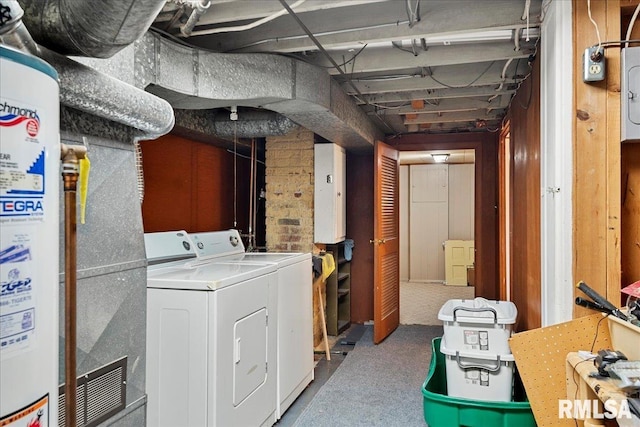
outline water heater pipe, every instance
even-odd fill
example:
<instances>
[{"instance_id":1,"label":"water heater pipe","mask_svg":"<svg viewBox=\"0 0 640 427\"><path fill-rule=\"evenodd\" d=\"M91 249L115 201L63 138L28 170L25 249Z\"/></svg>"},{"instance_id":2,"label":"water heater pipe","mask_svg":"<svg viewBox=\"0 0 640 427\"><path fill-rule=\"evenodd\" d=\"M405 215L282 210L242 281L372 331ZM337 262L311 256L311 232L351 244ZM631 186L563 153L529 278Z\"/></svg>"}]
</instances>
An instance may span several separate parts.
<instances>
[{"instance_id":1,"label":"water heater pipe","mask_svg":"<svg viewBox=\"0 0 640 427\"><path fill-rule=\"evenodd\" d=\"M64 188L65 216L65 388L65 426L70 427L76 427L76 391L77 385L76 372L77 300L76 293L77 277L76 273L77 261L77 243L76 204L76 192L79 173L79 159L84 158L87 149L82 146L69 146L61 144L62 173Z\"/></svg>"}]
</instances>

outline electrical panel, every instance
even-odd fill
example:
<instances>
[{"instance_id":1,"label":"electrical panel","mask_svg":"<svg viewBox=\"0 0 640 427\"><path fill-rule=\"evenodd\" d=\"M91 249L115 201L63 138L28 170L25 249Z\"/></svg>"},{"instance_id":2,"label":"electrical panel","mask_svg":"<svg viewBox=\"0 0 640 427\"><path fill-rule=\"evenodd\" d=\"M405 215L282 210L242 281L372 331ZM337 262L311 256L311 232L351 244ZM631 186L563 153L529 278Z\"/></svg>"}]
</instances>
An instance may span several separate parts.
<instances>
[{"instance_id":1,"label":"electrical panel","mask_svg":"<svg viewBox=\"0 0 640 427\"><path fill-rule=\"evenodd\" d=\"M335 144L320 143L314 145L314 166L315 180L314 203L314 242L319 243L335 244L344 240L346 235L346 154L345 149Z\"/></svg>"},{"instance_id":2,"label":"electrical panel","mask_svg":"<svg viewBox=\"0 0 640 427\"><path fill-rule=\"evenodd\" d=\"M621 138L622 142L640 142L640 47L622 48L621 57Z\"/></svg>"}]
</instances>

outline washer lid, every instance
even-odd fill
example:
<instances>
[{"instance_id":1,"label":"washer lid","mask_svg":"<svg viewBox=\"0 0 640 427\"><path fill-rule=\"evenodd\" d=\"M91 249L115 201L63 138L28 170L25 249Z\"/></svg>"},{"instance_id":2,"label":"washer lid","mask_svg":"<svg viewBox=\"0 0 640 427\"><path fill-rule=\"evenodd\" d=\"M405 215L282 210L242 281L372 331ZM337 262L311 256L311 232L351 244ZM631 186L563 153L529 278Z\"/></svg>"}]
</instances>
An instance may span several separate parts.
<instances>
[{"instance_id":1,"label":"washer lid","mask_svg":"<svg viewBox=\"0 0 640 427\"><path fill-rule=\"evenodd\" d=\"M247 263L235 263L213 262L207 264L192 268L185 267L181 268L171 269L148 278L147 287L154 288L177 289L211 291L235 284L271 273L277 271L277 266L273 264Z\"/></svg>"},{"instance_id":2,"label":"washer lid","mask_svg":"<svg viewBox=\"0 0 640 427\"><path fill-rule=\"evenodd\" d=\"M281 267L303 261L309 261L309 267L311 268L311 253L287 253L265 252L248 252L242 254L234 255L229 257L225 257L225 260L230 260L238 262L250 262L273 263Z\"/></svg>"}]
</instances>

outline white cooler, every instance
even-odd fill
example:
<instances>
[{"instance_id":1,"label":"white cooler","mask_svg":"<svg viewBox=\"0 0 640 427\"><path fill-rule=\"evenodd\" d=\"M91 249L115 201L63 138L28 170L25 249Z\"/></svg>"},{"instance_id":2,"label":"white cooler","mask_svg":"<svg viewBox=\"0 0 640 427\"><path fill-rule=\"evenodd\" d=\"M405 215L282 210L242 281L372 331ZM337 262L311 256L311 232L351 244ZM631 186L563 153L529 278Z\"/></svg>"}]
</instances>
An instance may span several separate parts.
<instances>
[{"instance_id":1,"label":"white cooler","mask_svg":"<svg viewBox=\"0 0 640 427\"><path fill-rule=\"evenodd\" d=\"M471 357L481 357L507 354L511 353L508 342L512 332L512 326L515 322L517 317L517 308L512 302L487 300L483 298L476 298L472 300L452 299L447 301L441 308L438 315L439 320L443 321L444 327L444 334L441 345L453 351L465 352L469 354L476 354Z\"/></svg>"},{"instance_id":2,"label":"white cooler","mask_svg":"<svg viewBox=\"0 0 640 427\"><path fill-rule=\"evenodd\" d=\"M453 350L445 346L442 340L440 350L446 359L445 364L447 383L447 395L451 397L457 397L475 400L492 401L502 401L507 402L512 400L513 388L514 358L512 354L485 354L481 356L474 352L466 352L458 350Z\"/></svg>"}]
</instances>

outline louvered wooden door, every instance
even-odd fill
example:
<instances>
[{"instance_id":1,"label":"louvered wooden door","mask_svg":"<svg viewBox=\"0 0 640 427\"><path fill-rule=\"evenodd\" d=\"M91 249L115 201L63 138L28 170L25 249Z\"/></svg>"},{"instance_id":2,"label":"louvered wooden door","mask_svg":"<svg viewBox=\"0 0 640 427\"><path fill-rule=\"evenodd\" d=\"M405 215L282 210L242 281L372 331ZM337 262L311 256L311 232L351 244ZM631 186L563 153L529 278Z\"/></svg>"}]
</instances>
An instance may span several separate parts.
<instances>
[{"instance_id":1,"label":"louvered wooden door","mask_svg":"<svg viewBox=\"0 0 640 427\"><path fill-rule=\"evenodd\" d=\"M374 246L374 343L380 343L399 326L399 182L399 170L398 151L383 143L376 141L375 150L375 195L374 236L371 242Z\"/></svg>"}]
</instances>

